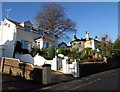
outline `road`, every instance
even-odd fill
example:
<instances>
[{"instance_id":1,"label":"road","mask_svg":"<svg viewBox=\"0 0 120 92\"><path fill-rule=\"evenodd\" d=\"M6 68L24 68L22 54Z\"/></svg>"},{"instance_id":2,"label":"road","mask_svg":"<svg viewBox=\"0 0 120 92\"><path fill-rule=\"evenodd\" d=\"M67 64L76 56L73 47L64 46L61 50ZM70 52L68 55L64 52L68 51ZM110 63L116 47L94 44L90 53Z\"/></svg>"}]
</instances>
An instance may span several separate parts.
<instances>
[{"instance_id":1,"label":"road","mask_svg":"<svg viewBox=\"0 0 120 92\"><path fill-rule=\"evenodd\" d=\"M120 77L120 69L113 69L115 70L111 70L96 74L90 76L75 80L68 82L63 82L59 84L49 86L39 89L35 90L37 91L42 90L119 90L120 84L119 85Z\"/></svg>"}]
</instances>

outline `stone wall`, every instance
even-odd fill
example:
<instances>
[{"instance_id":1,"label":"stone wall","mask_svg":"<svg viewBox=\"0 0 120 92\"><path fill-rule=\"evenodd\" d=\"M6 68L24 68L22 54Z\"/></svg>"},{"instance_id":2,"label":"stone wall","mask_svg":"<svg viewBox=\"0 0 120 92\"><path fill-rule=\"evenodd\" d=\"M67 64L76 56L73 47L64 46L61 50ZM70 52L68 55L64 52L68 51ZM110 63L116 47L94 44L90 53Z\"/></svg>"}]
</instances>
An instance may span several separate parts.
<instances>
[{"instance_id":1,"label":"stone wall","mask_svg":"<svg viewBox=\"0 0 120 92\"><path fill-rule=\"evenodd\" d=\"M0 58L1 64L1 68L0 68L2 72L6 74L10 74L12 76L17 76L24 77L26 79L31 79L30 74L33 69L34 69L32 64L20 62L19 59L7 58Z\"/></svg>"}]
</instances>

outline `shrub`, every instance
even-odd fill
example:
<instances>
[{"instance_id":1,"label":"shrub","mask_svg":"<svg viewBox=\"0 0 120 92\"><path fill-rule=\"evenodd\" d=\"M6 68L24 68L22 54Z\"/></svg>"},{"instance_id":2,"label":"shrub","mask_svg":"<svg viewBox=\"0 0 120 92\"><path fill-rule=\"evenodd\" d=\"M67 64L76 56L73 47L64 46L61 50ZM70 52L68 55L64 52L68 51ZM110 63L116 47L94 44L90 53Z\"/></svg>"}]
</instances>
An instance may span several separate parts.
<instances>
[{"instance_id":1,"label":"shrub","mask_svg":"<svg viewBox=\"0 0 120 92\"><path fill-rule=\"evenodd\" d=\"M39 47L38 46L34 46L31 51L31 55L34 57L39 51Z\"/></svg>"},{"instance_id":2,"label":"shrub","mask_svg":"<svg viewBox=\"0 0 120 92\"><path fill-rule=\"evenodd\" d=\"M69 50L66 48L59 48L58 50L58 54L62 54L66 56L67 55L69 54Z\"/></svg>"},{"instance_id":3,"label":"shrub","mask_svg":"<svg viewBox=\"0 0 120 92\"><path fill-rule=\"evenodd\" d=\"M48 57L49 59L53 59L55 56L55 48L52 46L51 45L48 49Z\"/></svg>"},{"instance_id":4,"label":"shrub","mask_svg":"<svg viewBox=\"0 0 120 92\"><path fill-rule=\"evenodd\" d=\"M45 48L41 48L41 50L40 48L41 54L39 55L46 56L47 52L46 52Z\"/></svg>"}]
</instances>

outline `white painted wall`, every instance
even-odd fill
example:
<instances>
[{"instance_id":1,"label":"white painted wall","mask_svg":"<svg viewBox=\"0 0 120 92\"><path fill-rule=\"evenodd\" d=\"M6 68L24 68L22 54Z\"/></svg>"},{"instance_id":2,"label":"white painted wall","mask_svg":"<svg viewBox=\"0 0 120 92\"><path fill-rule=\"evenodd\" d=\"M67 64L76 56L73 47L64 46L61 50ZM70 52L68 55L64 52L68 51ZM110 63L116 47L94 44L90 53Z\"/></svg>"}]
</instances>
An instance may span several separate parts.
<instances>
[{"instance_id":1,"label":"white painted wall","mask_svg":"<svg viewBox=\"0 0 120 92\"><path fill-rule=\"evenodd\" d=\"M0 27L0 45L3 45L6 41L10 41L13 40L13 33L16 32L16 28L15 24L14 24L6 19L2 22L2 23ZM4 24L8 23L7 24L7 25ZM10 25L9 27L7 26Z\"/></svg>"},{"instance_id":2,"label":"white painted wall","mask_svg":"<svg viewBox=\"0 0 120 92\"><path fill-rule=\"evenodd\" d=\"M40 65L47 64L51 64L51 61L53 60L47 60L43 57L37 54L34 58L34 64L37 65L42 66Z\"/></svg>"},{"instance_id":3,"label":"white painted wall","mask_svg":"<svg viewBox=\"0 0 120 92\"><path fill-rule=\"evenodd\" d=\"M43 66L41 65L47 64L51 64L51 69L53 70L57 70L57 57L53 58L53 60L47 60L43 57L37 54L34 58L34 65Z\"/></svg>"},{"instance_id":4,"label":"white painted wall","mask_svg":"<svg viewBox=\"0 0 120 92\"><path fill-rule=\"evenodd\" d=\"M96 41L92 40L92 49L95 50L95 42Z\"/></svg>"},{"instance_id":5,"label":"white painted wall","mask_svg":"<svg viewBox=\"0 0 120 92\"><path fill-rule=\"evenodd\" d=\"M37 46L38 44L39 42L40 44L40 48L39 46L40 49L44 47L43 39L42 38L40 39L35 40L37 41Z\"/></svg>"},{"instance_id":6,"label":"white painted wall","mask_svg":"<svg viewBox=\"0 0 120 92\"><path fill-rule=\"evenodd\" d=\"M59 61L58 57L56 55L54 59L53 57L53 60L46 60L44 57L40 56L37 54L34 58L34 65L42 66L44 64L51 64L51 69L56 71L60 69L58 68L62 68L62 69L61 73L62 72L65 74L72 74L74 78L75 77L79 77L79 63L76 61L71 64L68 64L68 57L64 56L64 59L60 59L63 61Z\"/></svg>"}]
</instances>

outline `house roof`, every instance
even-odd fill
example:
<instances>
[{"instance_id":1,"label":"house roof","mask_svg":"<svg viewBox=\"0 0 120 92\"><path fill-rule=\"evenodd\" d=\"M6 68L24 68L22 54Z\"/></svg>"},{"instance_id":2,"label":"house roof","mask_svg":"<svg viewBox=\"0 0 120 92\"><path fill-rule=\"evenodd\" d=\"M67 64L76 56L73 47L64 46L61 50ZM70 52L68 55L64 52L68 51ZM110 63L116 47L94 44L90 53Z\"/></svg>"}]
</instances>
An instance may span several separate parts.
<instances>
[{"instance_id":1,"label":"house roof","mask_svg":"<svg viewBox=\"0 0 120 92\"><path fill-rule=\"evenodd\" d=\"M13 20L6 18L8 20L17 26L23 27L20 25L22 23L18 22L17 22ZM37 28L36 30L33 26L32 29L34 32L37 32ZM29 22L31 21L27 21L25 22Z\"/></svg>"},{"instance_id":2,"label":"house roof","mask_svg":"<svg viewBox=\"0 0 120 92\"><path fill-rule=\"evenodd\" d=\"M33 40L37 40L42 38L45 39L46 39L50 41L55 41L55 40L49 37L45 36L41 36Z\"/></svg>"},{"instance_id":3,"label":"house roof","mask_svg":"<svg viewBox=\"0 0 120 92\"><path fill-rule=\"evenodd\" d=\"M85 37L84 39L80 38L82 39L76 39L71 42L70 43L78 41L85 41L83 42L87 41ZM99 42L99 41L93 38L89 38L89 40L94 40Z\"/></svg>"},{"instance_id":4,"label":"house roof","mask_svg":"<svg viewBox=\"0 0 120 92\"><path fill-rule=\"evenodd\" d=\"M65 42L61 42L58 46L58 47L63 44L67 47L67 44Z\"/></svg>"},{"instance_id":5,"label":"house roof","mask_svg":"<svg viewBox=\"0 0 120 92\"><path fill-rule=\"evenodd\" d=\"M21 23L8 19L6 19L10 21L17 26L22 26L20 25Z\"/></svg>"}]
</instances>

